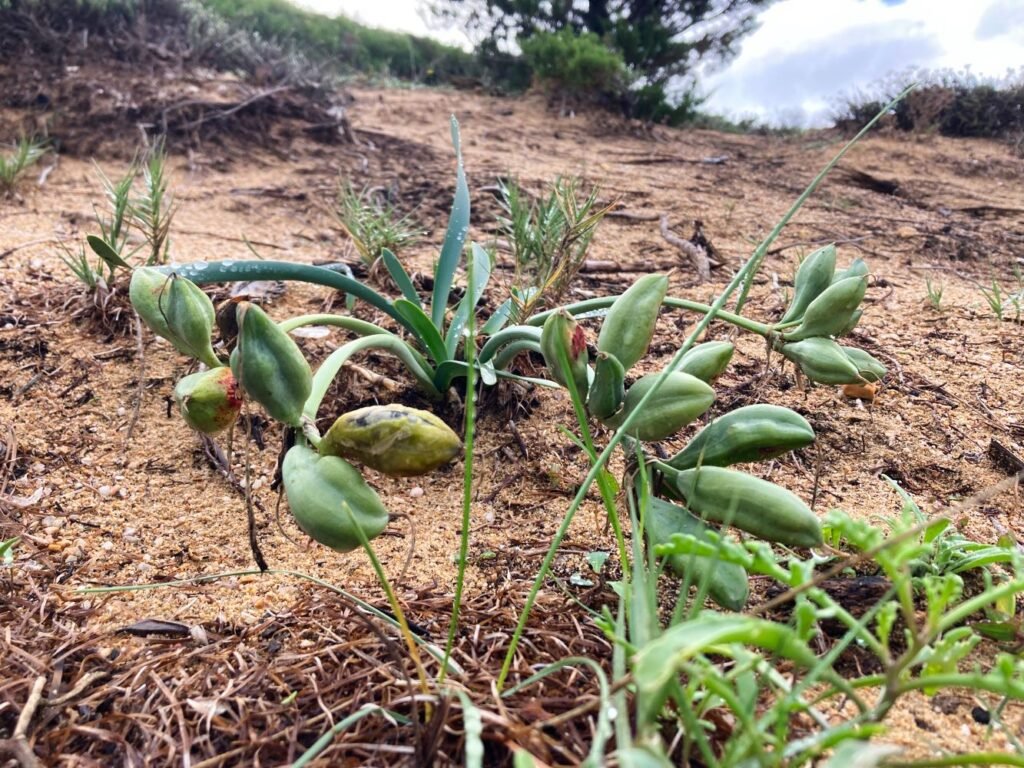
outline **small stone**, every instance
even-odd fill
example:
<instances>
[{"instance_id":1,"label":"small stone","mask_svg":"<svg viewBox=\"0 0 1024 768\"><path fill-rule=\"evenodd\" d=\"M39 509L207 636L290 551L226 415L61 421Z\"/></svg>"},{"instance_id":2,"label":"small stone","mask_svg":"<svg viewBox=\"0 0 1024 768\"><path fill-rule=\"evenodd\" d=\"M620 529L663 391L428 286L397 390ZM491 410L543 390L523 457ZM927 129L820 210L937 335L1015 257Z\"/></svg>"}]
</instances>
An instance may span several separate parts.
<instances>
[{"instance_id":1,"label":"small stone","mask_svg":"<svg viewBox=\"0 0 1024 768\"><path fill-rule=\"evenodd\" d=\"M115 493L114 489L110 486L106 485L102 485L97 489L97 493L104 499L109 498Z\"/></svg>"},{"instance_id":2,"label":"small stone","mask_svg":"<svg viewBox=\"0 0 1024 768\"><path fill-rule=\"evenodd\" d=\"M109 551L113 550L114 546L113 542L109 541L105 541L101 544L101 548L105 551Z\"/></svg>"},{"instance_id":3,"label":"small stone","mask_svg":"<svg viewBox=\"0 0 1024 768\"><path fill-rule=\"evenodd\" d=\"M409 496L413 498L419 498L424 495L424 491L422 487L418 486L415 486L408 491Z\"/></svg>"},{"instance_id":4,"label":"small stone","mask_svg":"<svg viewBox=\"0 0 1024 768\"><path fill-rule=\"evenodd\" d=\"M991 713L986 709L979 706L974 706L971 711L972 718L978 723L984 725L988 725L991 720Z\"/></svg>"},{"instance_id":5,"label":"small stone","mask_svg":"<svg viewBox=\"0 0 1024 768\"><path fill-rule=\"evenodd\" d=\"M143 562L136 565L136 570L143 573L147 573L154 570L154 566L148 563Z\"/></svg>"}]
</instances>

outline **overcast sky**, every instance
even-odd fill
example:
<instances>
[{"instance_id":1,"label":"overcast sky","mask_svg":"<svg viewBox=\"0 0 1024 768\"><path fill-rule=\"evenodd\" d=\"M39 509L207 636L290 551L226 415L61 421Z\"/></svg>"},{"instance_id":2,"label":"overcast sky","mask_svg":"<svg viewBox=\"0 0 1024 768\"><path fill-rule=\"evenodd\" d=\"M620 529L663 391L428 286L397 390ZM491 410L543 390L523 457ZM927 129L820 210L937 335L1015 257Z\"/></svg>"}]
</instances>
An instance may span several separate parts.
<instances>
[{"instance_id":1,"label":"overcast sky","mask_svg":"<svg viewBox=\"0 0 1024 768\"><path fill-rule=\"evenodd\" d=\"M735 117L750 116L787 122L824 123L841 95L856 92L895 74L918 68L968 68L975 74L1002 77L1010 70L1024 67L1024 0L779 0L760 15L761 27L742 42L742 52L729 65L703 77L703 89L711 95L705 109ZM370 25L434 36L451 43L468 45L467 36L459 30L441 29L426 11L426 0L301 0L301 4L324 13L342 13Z\"/></svg>"}]
</instances>

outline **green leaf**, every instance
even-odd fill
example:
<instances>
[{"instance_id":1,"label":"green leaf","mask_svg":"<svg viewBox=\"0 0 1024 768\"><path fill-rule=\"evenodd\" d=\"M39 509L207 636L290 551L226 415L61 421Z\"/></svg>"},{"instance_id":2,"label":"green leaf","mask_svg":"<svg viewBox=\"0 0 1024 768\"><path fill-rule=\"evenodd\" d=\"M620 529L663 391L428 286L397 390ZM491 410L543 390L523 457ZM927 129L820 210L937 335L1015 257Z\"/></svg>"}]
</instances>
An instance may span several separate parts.
<instances>
[{"instance_id":1,"label":"green leaf","mask_svg":"<svg viewBox=\"0 0 1024 768\"><path fill-rule=\"evenodd\" d=\"M482 741L482 719L479 711L465 693L461 690L457 692L462 708L465 736L465 768L482 768L483 764L484 752Z\"/></svg>"},{"instance_id":2,"label":"green leaf","mask_svg":"<svg viewBox=\"0 0 1024 768\"><path fill-rule=\"evenodd\" d=\"M117 267L121 267L131 269L131 267L108 243L98 236L92 235L88 235L86 239L92 250L112 268Z\"/></svg>"},{"instance_id":3,"label":"green leaf","mask_svg":"<svg viewBox=\"0 0 1024 768\"><path fill-rule=\"evenodd\" d=\"M487 321L481 329L481 335L490 336L496 333L503 328L510 318L513 306L513 300L510 298L504 301L496 310Z\"/></svg>"},{"instance_id":4,"label":"green leaf","mask_svg":"<svg viewBox=\"0 0 1024 768\"><path fill-rule=\"evenodd\" d=\"M666 630L661 636L644 646L634 657L634 675L637 685L638 713L642 721L653 722L658 716L678 676L680 667L696 656L708 653L729 655L728 645L738 644L755 646L774 655L786 658L806 667L813 667L817 659L812 650L788 626L752 617L719 614L703 614L697 619L679 624Z\"/></svg>"},{"instance_id":5,"label":"green leaf","mask_svg":"<svg viewBox=\"0 0 1024 768\"><path fill-rule=\"evenodd\" d=\"M401 292L403 297L418 307L422 308L422 304L419 296L408 274L401 263L392 251L383 247L381 254L381 258L387 270Z\"/></svg>"},{"instance_id":6,"label":"green leaf","mask_svg":"<svg viewBox=\"0 0 1024 768\"><path fill-rule=\"evenodd\" d=\"M471 247L473 261L472 278L472 285L468 287L453 317L447 333L445 342L449 357L454 357L459 343L459 338L467 324L470 314L478 304L491 275L491 260L489 254L474 242Z\"/></svg>"},{"instance_id":7,"label":"green leaf","mask_svg":"<svg viewBox=\"0 0 1024 768\"><path fill-rule=\"evenodd\" d=\"M14 548L20 540L20 537L14 537L0 542L0 562L7 564L13 563L14 558Z\"/></svg>"},{"instance_id":8,"label":"green leaf","mask_svg":"<svg viewBox=\"0 0 1024 768\"><path fill-rule=\"evenodd\" d=\"M435 268L431 310L431 318L435 327L442 328L449 296L455 273L468 234L470 219L470 200L461 151L458 123L453 114L451 118L451 133L457 161L456 190L445 238L438 262Z\"/></svg>"},{"instance_id":9,"label":"green leaf","mask_svg":"<svg viewBox=\"0 0 1024 768\"><path fill-rule=\"evenodd\" d=\"M606 561L607 561L611 553L604 551L593 551L586 554L586 559L592 570L596 573L600 573Z\"/></svg>"},{"instance_id":10,"label":"green leaf","mask_svg":"<svg viewBox=\"0 0 1024 768\"><path fill-rule=\"evenodd\" d=\"M392 303L395 309L409 325L422 345L434 360L435 364L440 365L449 359L444 342L438 330L420 307L405 299L397 299Z\"/></svg>"}]
</instances>

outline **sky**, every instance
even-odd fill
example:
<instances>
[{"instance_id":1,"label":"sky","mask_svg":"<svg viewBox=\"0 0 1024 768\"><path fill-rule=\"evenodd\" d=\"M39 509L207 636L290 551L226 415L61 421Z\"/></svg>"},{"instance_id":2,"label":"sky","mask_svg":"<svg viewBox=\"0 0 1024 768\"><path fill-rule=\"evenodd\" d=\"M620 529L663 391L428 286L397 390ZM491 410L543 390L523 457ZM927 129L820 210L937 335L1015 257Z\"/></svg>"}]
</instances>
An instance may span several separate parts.
<instances>
[{"instance_id":1,"label":"sky","mask_svg":"<svg viewBox=\"0 0 1024 768\"><path fill-rule=\"evenodd\" d=\"M1024 0L779 0L760 15L760 28L742 41L740 54L728 64L705 72L700 86L708 98L704 109L736 118L749 116L768 122L813 126L827 124L843 96L869 91L874 84L918 68L966 70L976 75L1002 77L1010 70L1024 70ZM426 10L427 0L295 0L305 6L327 14L342 13L370 25L436 37L452 44L469 46L468 38L462 30L441 28Z\"/></svg>"}]
</instances>

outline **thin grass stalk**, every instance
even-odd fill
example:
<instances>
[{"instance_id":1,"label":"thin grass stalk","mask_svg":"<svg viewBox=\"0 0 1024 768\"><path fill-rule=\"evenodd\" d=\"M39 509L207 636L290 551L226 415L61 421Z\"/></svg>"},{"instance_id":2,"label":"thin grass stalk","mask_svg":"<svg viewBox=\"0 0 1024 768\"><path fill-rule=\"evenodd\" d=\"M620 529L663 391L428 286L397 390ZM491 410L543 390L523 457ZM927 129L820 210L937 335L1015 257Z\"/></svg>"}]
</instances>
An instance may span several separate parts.
<instances>
[{"instance_id":1,"label":"thin grass stalk","mask_svg":"<svg viewBox=\"0 0 1024 768\"><path fill-rule=\"evenodd\" d=\"M360 541L370 560L371 564L384 592L405 641L418 676L421 690L424 695L429 694L429 688L423 663L413 634L396 595L384 570L373 548L347 503L342 502L342 509L347 515ZM446 656L444 661L446 666L448 660Z\"/></svg>"},{"instance_id":2,"label":"thin grass stalk","mask_svg":"<svg viewBox=\"0 0 1024 768\"><path fill-rule=\"evenodd\" d=\"M596 478L603 469L615 447L619 444L646 404L656 394L667 377L678 369L685 353L689 350L739 286L760 264L772 243L832 169L884 114L909 92L909 87L893 100L838 153L817 175L766 237L712 305L650 389L616 431L606 447L592 466L565 514L534 581L514 632L497 683L498 691L503 688L530 613L560 545L575 514Z\"/></svg>"},{"instance_id":3,"label":"thin grass stalk","mask_svg":"<svg viewBox=\"0 0 1024 768\"><path fill-rule=\"evenodd\" d=\"M296 760L292 763L291 768L304 768L331 744L335 737L368 715L386 711L379 707L371 705L350 715L337 723L327 731Z\"/></svg>"},{"instance_id":4,"label":"thin grass stalk","mask_svg":"<svg viewBox=\"0 0 1024 768\"><path fill-rule=\"evenodd\" d=\"M331 583L312 575L287 569L269 569L265 571L254 569L245 569L198 576L170 581L144 584L78 588L74 591L79 594L106 594L181 587L216 581L227 578L250 576L287 576L307 581L327 589L340 595L364 612L399 630L400 626L396 619L351 593ZM413 639L435 660L442 662L444 657L442 651L426 640L414 634ZM450 660L444 665L456 675L462 675L464 670L454 662Z\"/></svg>"},{"instance_id":5,"label":"thin grass stalk","mask_svg":"<svg viewBox=\"0 0 1024 768\"><path fill-rule=\"evenodd\" d=\"M476 327L476 313L474 308L469 311L465 333L466 387L462 516L455 591L445 650L444 660L438 680L439 684L444 682L447 664L453 649L457 633L463 595L468 555L471 514L473 471L473 456L476 420L476 372L474 366ZM473 259L467 259L467 283L470 288L473 284Z\"/></svg>"},{"instance_id":6,"label":"thin grass stalk","mask_svg":"<svg viewBox=\"0 0 1024 768\"><path fill-rule=\"evenodd\" d=\"M558 362L562 371L582 436L582 445L591 463L597 462L597 455L590 432L587 412L573 376L567 350L563 344L558 347ZM599 489L609 522L613 529L620 558L624 581L628 582L630 578L630 563L623 533L615 505L615 494L609 484L609 476L607 472L600 472L597 478Z\"/></svg>"}]
</instances>

